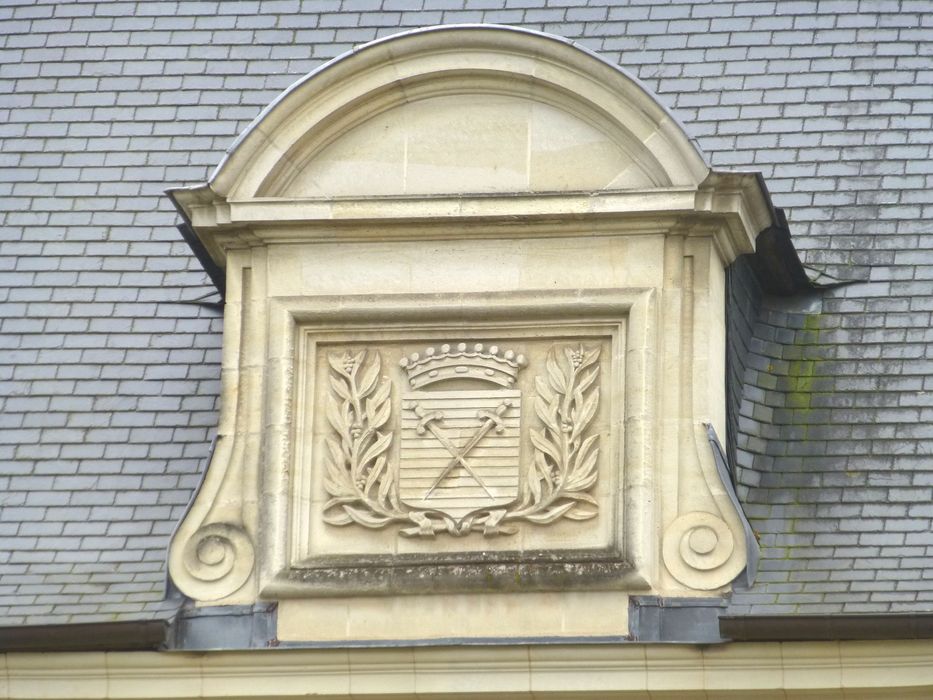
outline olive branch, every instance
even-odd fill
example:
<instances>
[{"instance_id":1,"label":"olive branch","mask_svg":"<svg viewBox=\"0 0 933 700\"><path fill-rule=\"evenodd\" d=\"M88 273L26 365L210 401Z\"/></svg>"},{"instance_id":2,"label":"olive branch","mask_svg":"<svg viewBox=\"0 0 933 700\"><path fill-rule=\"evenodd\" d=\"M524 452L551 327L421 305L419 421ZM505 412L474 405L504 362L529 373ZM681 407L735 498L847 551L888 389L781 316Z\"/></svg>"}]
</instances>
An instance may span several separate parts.
<instances>
[{"instance_id":1,"label":"olive branch","mask_svg":"<svg viewBox=\"0 0 933 700\"><path fill-rule=\"evenodd\" d=\"M556 347L550 350L546 359L547 379L535 377L536 396L534 404L536 414L543 425L543 429L531 429L530 436L535 449L534 459L527 468L521 483L520 499L515 510L510 510L503 520L523 519L540 524L550 523L562 517L574 520L587 520L596 516L598 501L587 492L597 481L598 434L585 435L597 411L599 399L599 386L593 386L600 372L596 363L600 353L600 348L587 349L580 345L577 349L565 345L560 353Z\"/></svg>"},{"instance_id":2,"label":"olive branch","mask_svg":"<svg viewBox=\"0 0 933 700\"><path fill-rule=\"evenodd\" d=\"M346 525L354 522L367 527L380 527L390 522L409 519L398 499L396 470L389 466L386 452L392 440L392 433L379 431L389 420L391 412L391 382L385 378L380 383L381 357L374 351L369 359L365 349L355 353L329 354L327 359L333 372L328 377L332 391L326 395L326 416L337 438L329 435L325 440L327 450L324 488L332 498L325 503L323 519L331 525Z\"/></svg>"}]
</instances>

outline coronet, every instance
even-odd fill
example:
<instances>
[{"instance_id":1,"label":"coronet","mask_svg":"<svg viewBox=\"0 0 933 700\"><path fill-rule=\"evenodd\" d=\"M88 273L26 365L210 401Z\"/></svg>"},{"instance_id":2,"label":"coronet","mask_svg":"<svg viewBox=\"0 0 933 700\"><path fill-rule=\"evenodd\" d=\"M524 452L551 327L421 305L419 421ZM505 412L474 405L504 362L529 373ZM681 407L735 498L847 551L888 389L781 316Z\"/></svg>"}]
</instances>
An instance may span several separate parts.
<instances>
[{"instance_id":1,"label":"coronet","mask_svg":"<svg viewBox=\"0 0 933 700\"><path fill-rule=\"evenodd\" d=\"M470 344L463 342L455 345L445 344L437 348L428 346L423 353L416 352L402 358L399 363L406 371L412 388L417 389L434 383L457 378L466 378L486 381L505 387L513 386L519 372L527 363L526 358L510 349L501 349L495 345L486 346L481 343Z\"/></svg>"}]
</instances>

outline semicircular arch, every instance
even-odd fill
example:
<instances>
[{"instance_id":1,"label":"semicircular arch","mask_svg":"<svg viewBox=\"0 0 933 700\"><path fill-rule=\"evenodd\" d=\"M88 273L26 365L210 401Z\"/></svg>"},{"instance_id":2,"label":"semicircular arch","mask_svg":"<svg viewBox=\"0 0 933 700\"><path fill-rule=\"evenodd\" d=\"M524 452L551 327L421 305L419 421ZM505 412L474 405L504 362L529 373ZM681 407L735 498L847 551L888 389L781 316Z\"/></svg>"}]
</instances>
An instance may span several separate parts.
<instances>
[{"instance_id":1,"label":"semicircular arch","mask_svg":"<svg viewBox=\"0 0 933 700\"><path fill-rule=\"evenodd\" d=\"M589 52L562 39L530 31L490 26L447 26L415 31L371 43L326 65L292 86L248 127L210 179L212 190L232 201L259 198L321 198L651 189L699 185L709 173L708 165L676 119L634 78Z\"/></svg>"}]
</instances>

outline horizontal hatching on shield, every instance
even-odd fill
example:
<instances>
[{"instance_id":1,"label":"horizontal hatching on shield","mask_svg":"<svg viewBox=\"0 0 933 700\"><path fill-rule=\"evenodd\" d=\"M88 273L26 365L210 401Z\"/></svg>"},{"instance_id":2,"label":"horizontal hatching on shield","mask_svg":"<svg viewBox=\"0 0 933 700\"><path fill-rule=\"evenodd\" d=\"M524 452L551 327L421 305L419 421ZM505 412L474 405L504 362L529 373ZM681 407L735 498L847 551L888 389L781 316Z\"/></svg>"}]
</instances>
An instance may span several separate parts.
<instances>
[{"instance_id":1,"label":"horizontal hatching on shield","mask_svg":"<svg viewBox=\"0 0 933 700\"><path fill-rule=\"evenodd\" d=\"M401 500L413 508L438 510L458 519L475 510L507 505L518 497L521 397L518 390L499 391L447 391L413 392L402 395L399 486ZM457 454L465 450L463 457L469 469L459 462L441 478ZM482 415L498 413L499 424Z\"/></svg>"}]
</instances>

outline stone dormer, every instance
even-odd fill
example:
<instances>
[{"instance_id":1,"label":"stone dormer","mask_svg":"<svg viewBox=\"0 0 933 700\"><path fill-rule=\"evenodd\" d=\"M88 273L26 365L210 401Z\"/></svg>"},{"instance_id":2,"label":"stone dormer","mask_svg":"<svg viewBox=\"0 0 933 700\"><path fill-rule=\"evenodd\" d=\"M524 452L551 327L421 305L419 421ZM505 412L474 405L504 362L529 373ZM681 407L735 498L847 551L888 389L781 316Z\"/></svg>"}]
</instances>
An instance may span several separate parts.
<instances>
[{"instance_id":1,"label":"stone dormer","mask_svg":"<svg viewBox=\"0 0 933 700\"><path fill-rule=\"evenodd\" d=\"M285 92L244 132L207 184L170 193L226 282L222 409L217 445L200 492L171 543L170 569L175 585L202 605L279 601L278 637L293 642L447 638L624 637L630 596L721 597L747 565L748 532L708 436L725 434L725 268L776 221L767 192L755 174L713 171L678 122L634 78L572 43L539 33L487 26L431 28L375 42L326 65Z\"/></svg>"}]
</instances>

